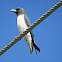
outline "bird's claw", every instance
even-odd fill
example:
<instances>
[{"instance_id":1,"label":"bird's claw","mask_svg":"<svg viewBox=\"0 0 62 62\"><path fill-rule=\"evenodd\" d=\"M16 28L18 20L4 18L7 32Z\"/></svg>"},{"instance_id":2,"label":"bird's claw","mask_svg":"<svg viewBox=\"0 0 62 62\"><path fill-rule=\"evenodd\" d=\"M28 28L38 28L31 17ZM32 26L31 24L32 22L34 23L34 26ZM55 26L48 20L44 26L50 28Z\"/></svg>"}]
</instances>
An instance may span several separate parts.
<instances>
[{"instance_id":1,"label":"bird's claw","mask_svg":"<svg viewBox=\"0 0 62 62\"><path fill-rule=\"evenodd\" d=\"M19 37L20 36L16 36L15 39L18 39Z\"/></svg>"}]
</instances>

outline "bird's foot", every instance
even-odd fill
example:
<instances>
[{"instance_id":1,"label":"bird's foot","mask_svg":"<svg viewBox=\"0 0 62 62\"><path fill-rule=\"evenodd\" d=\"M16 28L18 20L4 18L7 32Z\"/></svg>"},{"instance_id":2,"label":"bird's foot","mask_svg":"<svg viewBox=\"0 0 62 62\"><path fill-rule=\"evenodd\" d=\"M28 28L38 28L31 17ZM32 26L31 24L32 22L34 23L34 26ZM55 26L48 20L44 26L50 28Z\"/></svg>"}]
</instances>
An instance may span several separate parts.
<instances>
[{"instance_id":1,"label":"bird's foot","mask_svg":"<svg viewBox=\"0 0 62 62\"><path fill-rule=\"evenodd\" d=\"M16 36L15 39L18 39L19 37L20 36Z\"/></svg>"}]
</instances>

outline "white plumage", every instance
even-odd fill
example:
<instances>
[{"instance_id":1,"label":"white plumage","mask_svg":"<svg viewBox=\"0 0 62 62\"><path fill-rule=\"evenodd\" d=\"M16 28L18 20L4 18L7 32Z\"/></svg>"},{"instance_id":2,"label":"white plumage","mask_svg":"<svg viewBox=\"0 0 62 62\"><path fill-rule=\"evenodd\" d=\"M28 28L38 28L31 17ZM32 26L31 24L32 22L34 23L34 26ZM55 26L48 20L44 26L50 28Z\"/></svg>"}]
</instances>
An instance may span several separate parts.
<instances>
[{"instance_id":1,"label":"white plumage","mask_svg":"<svg viewBox=\"0 0 62 62\"><path fill-rule=\"evenodd\" d=\"M20 14L17 18L17 24L19 32L22 34L28 27L25 22L24 14ZM29 33L23 37L24 39L24 41L25 39L27 43L32 54L32 41L31 34Z\"/></svg>"}]
</instances>

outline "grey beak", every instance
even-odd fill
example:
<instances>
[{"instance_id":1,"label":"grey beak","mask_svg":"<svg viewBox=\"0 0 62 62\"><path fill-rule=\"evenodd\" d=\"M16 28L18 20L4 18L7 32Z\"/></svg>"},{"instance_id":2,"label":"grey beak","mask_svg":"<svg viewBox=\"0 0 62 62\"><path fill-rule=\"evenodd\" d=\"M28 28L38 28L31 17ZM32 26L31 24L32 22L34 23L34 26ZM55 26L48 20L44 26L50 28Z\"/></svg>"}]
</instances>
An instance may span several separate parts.
<instances>
[{"instance_id":1,"label":"grey beak","mask_svg":"<svg viewBox=\"0 0 62 62\"><path fill-rule=\"evenodd\" d=\"M13 12L17 12L16 9L12 9L9 11Z\"/></svg>"}]
</instances>

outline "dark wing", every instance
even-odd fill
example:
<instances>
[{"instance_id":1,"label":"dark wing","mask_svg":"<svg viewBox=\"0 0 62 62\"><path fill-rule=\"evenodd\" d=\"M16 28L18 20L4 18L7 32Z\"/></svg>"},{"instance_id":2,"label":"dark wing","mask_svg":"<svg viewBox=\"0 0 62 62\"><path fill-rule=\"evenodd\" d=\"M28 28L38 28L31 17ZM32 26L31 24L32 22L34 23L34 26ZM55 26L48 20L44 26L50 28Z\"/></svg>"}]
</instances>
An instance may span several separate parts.
<instances>
[{"instance_id":1,"label":"dark wing","mask_svg":"<svg viewBox=\"0 0 62 62\"><path fill-rule=\"evenodd\" d=\"M27 15L24 15L25 21L27 26L29 27L31 24L31 23ZM33 31L30 31L30 33L33 39L34 39L34 36Z\"/></svg>"},{"instance_id":2,"label":"dark wing","mask_svg":"<svg viewBox=\"0 0 62 62\"><path fill-rule=\"evenodd\" d=\"M34 35L32 31L30 31L31 37L32 37L32 41L33 45L35 48L36 49L40 52L40 50L38 46L36 44L34 40ZM27 26L29 27L31 24L31 23L27 15L24 15L25 21Z\"/></svg>"}]
</instances>

